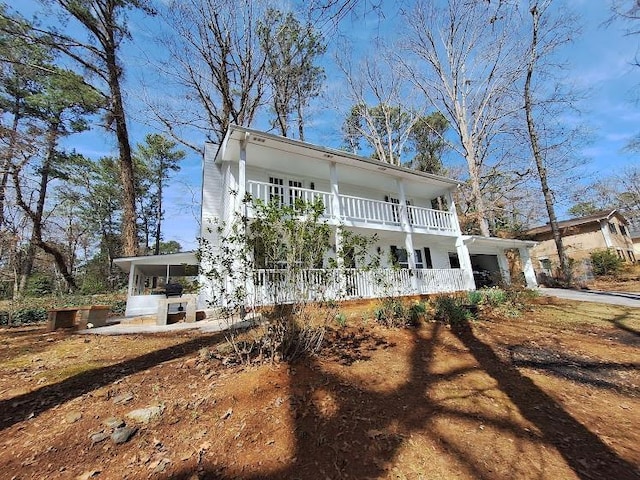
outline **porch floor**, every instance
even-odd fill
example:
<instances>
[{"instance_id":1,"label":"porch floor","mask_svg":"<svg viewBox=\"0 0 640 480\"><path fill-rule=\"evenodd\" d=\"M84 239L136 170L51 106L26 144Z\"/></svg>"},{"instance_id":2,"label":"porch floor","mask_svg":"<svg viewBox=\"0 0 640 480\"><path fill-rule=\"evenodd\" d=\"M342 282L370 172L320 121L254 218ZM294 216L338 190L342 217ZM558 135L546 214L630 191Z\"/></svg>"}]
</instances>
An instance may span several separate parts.
<instances>
[{"instance_id":1,"label":"porch floor","mask_svg":"<svg viewBox=\"0 0 640 480\"><path fill-rule=\"evenodd\" d=\"M166 333L185 330L198 329L203 333L209 333L222 331L231 327L238 328L250 326L251 321L238 322L231 325L227 320L217 319L202 320L192 323L182 322L165 325L160 325L129 322L124 323L124 320L132 321L131 317L113 320L121 320L122 322L115 324L111 324L107 326L88 329L79 330L75 333L82 334L105 335L120 335L143 334Z\"/></svg>"}]
</instances>

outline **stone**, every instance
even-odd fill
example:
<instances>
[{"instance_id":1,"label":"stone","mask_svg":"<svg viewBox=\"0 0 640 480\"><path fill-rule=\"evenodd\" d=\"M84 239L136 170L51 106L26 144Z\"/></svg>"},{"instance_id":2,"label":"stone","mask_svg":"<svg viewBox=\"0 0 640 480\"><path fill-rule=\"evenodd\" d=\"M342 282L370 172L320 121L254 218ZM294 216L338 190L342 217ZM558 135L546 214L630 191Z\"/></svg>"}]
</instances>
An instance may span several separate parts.
<instances>
[{"instance_id":1,"label":"stone","mask_svg":"<svg viewBox=\"0 0 640 480\"><path fill-rule=\"evenodd\" d=\"M116 444L121 444L127 442L137 431L137 427L130 427L124 426L126 427L120 427L116 429L111 435L111 440Z\"/></svg>"},{"instance_id":2,"label":"stone","mask_svg":"<svg viewBox=\"0 0 640 480\"><path fill-rule=\"evenodd\" d=\"M125 426L125 422L121 419L116 417L110 417L102 421L104 425L109 428L114 429Z\"/></svg>"},{"instance_id":3,"label":"stone","mask_svg":"<svg viewBox=\"0 0 640 480\"><path fill-rule=\"evenodd\" d=\"M126 403L130 401L134 398L134 396L132 392L125 392L113 398L113 403L118 404L122 404Z\"/></svg>"},{"instance_id":4,"label":"stone","mask_svg":"<svg viewBox=\"0 0 640 480\"><path fill-rule=\"evenodd\" d=\"M82 418L82 416L81 412L75 411L73 412L67 413L65 416L65 422L69 424L75 423L76 422Z\"/></svg>"},{"instance_id":5,"label":"stone","mask_svg":"<svg viewBox=\"0 0 640 480\"><path fill-rule=\"evenodd\" d=\"M135 421L146 424L152 420L157 418L161 416L164 410L164 406L158 405L134 410L126 414L127 418L129 418Z\"/></svg>"},{"instance_id":6,"label":"stone","mask_svg":"<svg viewBox=\"0 0 640 480\"><path fill-rule=\"evenodd\" d=\"M89 437L93 445L94 444L99 443L105 440L110 436L109 434L102 431L99 432L91 433Z\"/></svg>"}]
</instances>

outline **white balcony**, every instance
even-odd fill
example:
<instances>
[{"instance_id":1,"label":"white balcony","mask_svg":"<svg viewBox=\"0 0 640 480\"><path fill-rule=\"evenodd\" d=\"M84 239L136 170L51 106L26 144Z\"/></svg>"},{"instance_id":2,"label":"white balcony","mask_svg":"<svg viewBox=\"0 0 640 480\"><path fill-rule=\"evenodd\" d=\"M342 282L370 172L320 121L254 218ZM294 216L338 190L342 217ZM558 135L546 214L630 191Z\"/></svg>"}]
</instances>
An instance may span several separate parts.
<instances>
[{"instance_id":1,"label":"white balcony","mask_svg":"<svg viewBox=\"0 0 640 480\"><path fill-rule=\"evenodd\" d=\"M408 223L415 229L426 230L430 233L456 234L454 215L448 211L437 210L414 206L404 206L397 203L388 202L347 195L339 195L339 200L341 215L333 209L332 193L291 186L278 185L250 180L247 184L247 191L254 199L258 199L266 203L276 199L283 203L292 205L297 198L308 202L320 199L325 207L325 218L336 222L374 228L381 227L402 227L403 209L407 207L407 215Z\"/></svg>"},{"instance_id":2,"label":"white balcony","mask_svg":"<svg viewBox=\"0 0 640 480\"><path fill-rule=\"evenodd\" d=\"M439 293L468 290L465 269L385 269L369 270L347 269L313 269L291 272L285 269L262 269L253 271L253 284L248 287L249 294L247 298L248 303L255 305L266 305L289 302L294 298L299 300L318 301L333 299L359 299Z\"/></svg>"}]
</instances>

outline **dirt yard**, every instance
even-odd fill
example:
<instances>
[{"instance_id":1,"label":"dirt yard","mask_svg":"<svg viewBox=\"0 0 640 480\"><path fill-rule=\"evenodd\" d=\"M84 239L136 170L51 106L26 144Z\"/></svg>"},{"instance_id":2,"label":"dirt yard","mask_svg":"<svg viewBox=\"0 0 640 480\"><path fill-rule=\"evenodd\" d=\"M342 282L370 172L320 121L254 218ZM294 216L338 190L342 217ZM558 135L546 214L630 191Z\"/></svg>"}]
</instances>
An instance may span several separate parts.
<instances>
[{"instance_id":1,"label":"dirt yard","mask_svg":"<svg viewBox=\"0 0 640 480\"><path fill-rule=\"evenodd\" d=\"M39 327L0 329L0 477L10 479L156 479L330 479L353 478L413 479L640 479L640 310L542 299L519 318L483 320L454 329L438 323L425 323L416 329L385 329L363 319L363 312L349 312L347 327L332 330L324 355L292 365L283 364L238 368L225 367L216 359L225 342L220 335L176 334L172 335L105 337L50 333Z\"/></svg>"},{"instance_id":2,"label":"dirt yard","mask_svg":"<svg viewBox=\"0 0 640 480\"><path fill-rule=\"evenodd\" d=\"M607 277L599 277L589 282L586 286L591 289L598 290L640 293L640 264L636 264L634 265L625 265L621 272L615 276Z\"/></svg>"}]
</instances>

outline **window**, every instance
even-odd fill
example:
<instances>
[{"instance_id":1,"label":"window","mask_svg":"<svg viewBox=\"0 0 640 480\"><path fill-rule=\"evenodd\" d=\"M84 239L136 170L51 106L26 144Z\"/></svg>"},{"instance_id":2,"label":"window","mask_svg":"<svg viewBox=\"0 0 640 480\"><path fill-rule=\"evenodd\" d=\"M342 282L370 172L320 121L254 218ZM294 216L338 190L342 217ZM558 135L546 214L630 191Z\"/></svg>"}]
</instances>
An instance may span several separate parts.
<instances>
[{"instance_id":1,"label":"window","mask_svg":"<svg viewBox=\"0 0 640 480\"><path fill-rule=\"evenodd\" d=\"M611 233L616 234L618 233L615 223L611 222L609 222L609 228Z\"/></svg>"},{"instance_id":2,"label":"window","mask_svg":"<svg viewBox=\"0 0 640 480\"><path fill-rule=\"evenodd\" d=\"M538 261L540 262L541 269L544 273L548 275L552 275L552 264L550 259L548 258L542 258Z\"/></svg>"},{"instance_id":3,"label":"window","mask_svg":"<svg viewBox=\"0 0 640 480\"><path fill-rule=\"evenodd\" d=\"M415 251L415 268L418 269L423 269L424 267L423 261L422 254L421 250L417 249Z\"/></svg>"},{"instance_id":4,"label":"window","mask_svg":"<svg viewBox=\"0 0 640 480\"><path fill-rule=\"evenodd\" d=\"M425 260L425 268L432 269L433 267L432 259L430 250L429 246L424 248Z\"/></svg>"},{"instance_id":5,"label":"window","mask_svg":"<svg viewBox=\"0 0 640 480\"><path fill-rule=\"evenodd\" d=\"M405 269L409 268L408 261L407 251L403 248L399 248L395 246L391 246L391 257L393 264Z\"/></svg>"},{"instance_id":6,"label":"window","mask_svg":"<svg viewBox=\"0 0 640 480\"><path fill-rule=\"evenodd\" d=\"M448 206L446 198L441 196L433 199L431 199L431 208L435 210L447 211L448 210Z\"/></svg>"},{"instance_id":7,"label":"window","mask_svg":"<svg viewBox=\"0 0 640 480\"><path fill-rule=\"evenodd\" d=\"M616 249L618 255L621 260L626 261L626 258L622 249Z\"/></svg>"},{"instance_id":8,"label":"window","mask_svg":"<svg viewBox=\"0 0 640 480\"><path fill-rule=\"evenodd\" d=\"M448 253L450 268L454 269L458 269L460 268L460 264L458 254L455 252L450 252Z\"/></svg>"},{"instance_id":9,"label":"window","mask_svg":"<svg viewBox=\"0 0 640 480\"><path fill-rule=\"evenodd\" d=\"M392 221L398 223L399 221L399 203L400 203L398 199L387 196L385 196L385 202L392 203L392 209L391 207L392 215Z\"/></svg>"},{"instance_id":10,"label":"window","mask_svg":"<svg viewBox=\"0 0 640 480\"><path fill-rule=\"evenodd\" d=\"M620 233L627 236L629 235L627 230L624 225L620 225L619 227L620 229Z\"/></svg>"},{"instance_id":11,"label":"window","mask_svg":"<svg viewBox=\"0 0 640 480\"><path fill-rule=\"evenodd\" d=\"M302 192L297 189L302 189L302 182L295 180L289 180L288 184L289 186L289 205L295 205L297 199L302 199Z\"/></svg>"},{"instance_id":12,"label":"window","mask_svg":"<svg viewBox=\"0 0 640 480\"><path fill-rule=\"evenodd\" d=\"M628 250L627 254L628 254L629 259L631 262L635 262L635 258L634 253L632 250Z\"/></svg>"},{"instance_id":13,"label":"window","mask_svg":"<svg viewBox=\"0 0 640 480\"><path fill-rule=\"evenodd\" d=\"M269 190L269 202L276 202L280 204L284 204L284 182L282 178L273 177L269 177L269 184L270 182Z\"/></svg>"}]
</instances>

